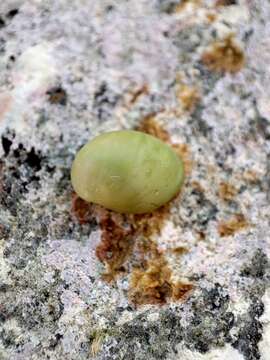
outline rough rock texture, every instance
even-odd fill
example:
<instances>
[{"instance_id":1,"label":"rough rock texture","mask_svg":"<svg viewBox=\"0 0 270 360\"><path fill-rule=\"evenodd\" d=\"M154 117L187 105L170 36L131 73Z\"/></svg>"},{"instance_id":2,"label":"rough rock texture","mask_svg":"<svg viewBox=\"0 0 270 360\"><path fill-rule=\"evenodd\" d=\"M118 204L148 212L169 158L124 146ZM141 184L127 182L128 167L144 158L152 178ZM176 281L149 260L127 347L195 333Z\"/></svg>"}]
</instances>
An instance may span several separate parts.
<instances>
[{"instance_id":1,"label":"rough rock texture","mask_svg":"<svg viewBox=\"0 0 270 360\"><path fill-rule=\"evenodd\" d=\"M0 359L112 360L204 360L208 359L233 360L270 360L270 131L270 4L268 0L76 0L5 0L0 3L0 130L1 134L0 195ZM174 200L163 215L157 214L145 219L127 219L101 209L95 210L80 202L74 205L69 173L74 154L89 138L108 130L138 128L148 118L148 129L180 149L185 161L187 176L181 195Z\"/></svg>"}]
</instances>

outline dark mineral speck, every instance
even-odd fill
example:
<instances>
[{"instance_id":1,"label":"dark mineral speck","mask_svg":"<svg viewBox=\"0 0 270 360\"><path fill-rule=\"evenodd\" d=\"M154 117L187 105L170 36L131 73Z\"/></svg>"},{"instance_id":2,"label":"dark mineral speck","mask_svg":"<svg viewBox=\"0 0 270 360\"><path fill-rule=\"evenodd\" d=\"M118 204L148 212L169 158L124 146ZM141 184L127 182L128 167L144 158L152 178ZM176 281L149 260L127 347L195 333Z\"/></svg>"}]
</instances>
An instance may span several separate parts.
<instances>
[{"instance_id":1,"label":"dark mineral speck","mask_svg":"<svg viewBox=\"0 0 270 360\"><path fill-rule=\"evenodd\" d=\"M270 264L269 260L266 255L262 250L263 249L257 249L250 263L245 265L242 270L241 272L242 276L246 277L259 278L257 279L263 278L266 274L269 278L270 274Z\"/></svg>"},{"instance_id":2,"label":"dark mineral speck","mask_svg":"<svg viewBox=\"0 0 270 360\"><path fill-rule=\"evenodd\" d=\"M65 90L60 87L56 87L47 91L47 94L49 98L49 102L53 104L58 104L64 106L67 104L67 94Z\"/></svg>"},{"instance_id":3,"label":"dark mineral speck","mask_svg":"<svg viewBox=\"0 0 270 360\"><path fill-rule=\"evenodd\" d=\"M11 19L15 17L19 12L19 9L13 8L15 9L10 10L6 15L6 17Z\"/></svg>"},{"instance_id":4,"label":"dark mineral speck","mask_svg":"<svg viewBox=\"0 0 270 360\"><path fill-rule=\"evenodd\" d=\"M8 137L2 136L2 146L6 156L9 154L10 148L12 144L12 139L11 141Z\"/></svg>"},{"instance_id":5,"label":"dark mineral speck","mask_svg":"<svg viewBox=\"0 0 270 360\"><path fill-rule=\"evenodd\" d=\"M5 22L1 16L0 18L0 28L3 28L5 26Z\"/></svg>"},{"instance_id":6,"label":"dark mineral speck","mask_svg":"<svg viewBox=\"0 0 270 360\"><path fill-rule=\"evenodd\" d=\"M240 351L244 356L246 360L251 360L262 359L259 351L258 344L262 338L262 332L263 328L261 323L260 323L259 319L262 314L264 310L263 304L260 299L254 298L248 312L239 319L238 320L238 331L236 336L236 340L232 342L232 345Z\"/></svg>"}]
</instances>

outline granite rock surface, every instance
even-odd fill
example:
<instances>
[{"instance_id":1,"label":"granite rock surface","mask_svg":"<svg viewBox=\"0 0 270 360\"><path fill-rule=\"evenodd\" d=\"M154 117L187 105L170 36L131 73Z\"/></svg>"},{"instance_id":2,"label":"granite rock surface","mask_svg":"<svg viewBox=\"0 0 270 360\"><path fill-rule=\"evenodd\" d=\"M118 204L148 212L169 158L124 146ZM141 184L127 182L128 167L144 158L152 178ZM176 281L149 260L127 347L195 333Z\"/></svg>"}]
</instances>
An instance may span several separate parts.
<instances>
[{"instance_id":1,"label":"granite rock surface","mask_svg":"<svg viewBox=\"0 0 270 360\"><path fill-rule=\"evenodd\" d=\"M270 360L270 78L270 2L265 0L18 0L5 0L0 3L0 279L0 359L7 360L112 360ZM181 193L162 214L154 214L145 220L125 218L101 209L93 209L74 197L70 181L70 167L75 154L86 141L105 131L140 128L157 135L181 150L186 165L186 180Z\"/></svg>"}]
</instances>

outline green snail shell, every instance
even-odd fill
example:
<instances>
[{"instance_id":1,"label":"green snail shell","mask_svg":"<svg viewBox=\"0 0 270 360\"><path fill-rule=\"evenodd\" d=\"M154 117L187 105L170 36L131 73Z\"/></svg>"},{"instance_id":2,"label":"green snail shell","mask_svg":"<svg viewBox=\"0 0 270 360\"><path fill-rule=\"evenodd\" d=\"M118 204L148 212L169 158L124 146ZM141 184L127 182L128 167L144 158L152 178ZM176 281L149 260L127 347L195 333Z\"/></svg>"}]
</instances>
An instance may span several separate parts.
<instances>
[{"instance_id":1,"label":"green snail shell","mask_svg":"<svg viewBox=\"0 0 270 360\"><path fill-rule=\"evenodd\" d=\"M77 154L73 163L71 173L71 180L75 191L84 200L101 205L111 210L122 213L145 213L153 211L163 205L174 197L180 189L184 178L184 170L182 161L172 148L153 136L138 131L128 130L122 130L101 134L85 145L81 149Z\"/></svg>"}]
</instances>

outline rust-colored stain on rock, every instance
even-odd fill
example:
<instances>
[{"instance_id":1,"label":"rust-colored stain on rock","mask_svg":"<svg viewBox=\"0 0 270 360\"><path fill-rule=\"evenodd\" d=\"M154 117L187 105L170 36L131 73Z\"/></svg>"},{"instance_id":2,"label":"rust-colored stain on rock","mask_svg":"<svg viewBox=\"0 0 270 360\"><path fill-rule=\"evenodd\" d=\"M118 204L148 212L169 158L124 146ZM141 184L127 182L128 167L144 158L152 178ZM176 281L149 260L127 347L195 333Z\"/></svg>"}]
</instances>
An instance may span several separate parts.
<instances>
[{"instance_id":1,"label":"rust-colored stain on rock","mask_svg":"<svg viewBox=\"0 0 270 360\"><path fill-rule=\"evenodd\" d=\"M143 236L147 238L160 231L164 220L168 213L168 207L165 206L150 214L136 215L129 215L117 214L98 206L98 211L96 211L96 216L102 232L101 239L101 243L97 246L96 250L97 258L106 265L106 272L103 277L105 280L114 280L117 276L125 271L124 265L131 254L136 240L138 236Z\"/></svg>"},{"instance_id":2,"label":"rust-colored stain on rock","mask_svg":"<svg viewBox=\"0 0 270 360\"><path fill-rule=\"evenodd\" d=\"M179 247L172 248L172 250L171 250L174 254L181 255L182 255L188 252L187 248L186 248L182 246L177 246Z\"/></svg>"},{"instance_id":3,"label":"rust-colored stain on rock","mask_svg":"<svg viewBox=\"0 0 270 360\"><path fill-rule=\"evenodd\" d=\"M218 231L221 237L224 237L233 235L239 231L244 229L245 228L249 225L245 218L243 214L235 214L231 219L225 222L223 222L219 223L218 227Z\"/></svg>"},{"instance_id":4,"label":"rust-colored stain on rock","mask_svg":"<svg viewBox=\"0 0 270 360\"><path fill-rule=\"evenodd\" d=\"M101 241L96 250L96 254L99 260L105 265L106 269L103 278L109 281L114 280L117 276L125 271L124 264L128 258L132 251L136 237L141 236L149 237L156 233L160 233L163 222L168 215L169 209L169 205L164 206L152 213L135 215L129 215L119 214L104 208L98 205L89 203L80 198L76 195L73 195L72 204L72 213L80 224L85 224L94 219L99 224L101 231Z\"/></svg>"},{"instance_id":5,"label":"rust-colored stain on rock","mask_svg":"<svg viewBox=\"0 0 270 360\"><path fill-rule=\"evenodd\" d=\"M245 57L243 51L240 47L235 41L232 35L231 35L221 40L216 41L209 46L204 52L202 56L202 61L210 70L220 72L228 72L235 73L239 71L243 68L245 61Z\"/></svg>"},{"instance_id":6,"label":"rust-colored stain on rock","mask_svg":"<svg viewBox=\"0 0 270 360\"><path fill-rule=\"evenodd\" d=\"M226 6L237 5L237 1L235 0L217 0L215 5L218 7L223 6L221 7Z\"/></svg>"},{"instance_id":7,"label":"rust-colored stain on rock","mask_svg":"<svg viewBox=\"0 0 270 360\"><path fill-rule=\"evenodd\" d=\"M179 88L177 92L177 96L184 110L189 112L193 111L200 100L200 95L199 90L195 87L190 86L182 84Z\"/></svg>"},{"instance_id":8,"label":"rust-colored stain on rock","mask_svg":"<svg viewBox=\"0 0 270 360\"><path fill-rule=\"evenodd\" d=\"M179 154L183 161L185 173L185 176L189 175L191 172L193 165L193 163L191 155L189 148L187 144L172 144L172 148L176 151L177 154Z\"/></svg>"},{"instance_id":9,"label":"rust-colored stain on rock","mask_svg":"<svg viewBox=\"0 0 270 360\"><path fill-rule=\"evenodd\" d=\"M231 184L226 182L221 182L219 185L219 196L222 200L227 201L233 200L237 193L237 191L235 187Z\"/></svg>"},{"instance_id":10,"label":"rust-colored stain on rock","mask_svg":"<svg viewBox=\"0 0 270 360\"><path fill-rule=\"evenodd\" d=\"M93 217L93 204L87 202L82 199L75 193L73 193L72 196L72 213L81 225L90 222Z\"/></svg>"},{"instance_id":11,"label":"rust-colored stain on rock","mask_svg":"<svg viewBox=\"0 0 270 360\"><path fill-rule=\"evenodd\" d=\"M131 215L131 220L137 230L138 231L145 236L151 236L154 234L159 234L162 228L165 219L168 217L170 209L170 204L166 204L163 206L151 213L145 214L139 214Z\"/></svg>"},{"instance_id":12,"label":"rust-colored stain on rock","mask_svg":"<svg viewBox=\"0 0 270 360\"><path fill-rule=\"evenodd\" d=\"M135 130L143 132L156 137L162 141L166 142L164 143L169 143L170 140L170 136L168 132L157 122L155 118L156 114L155 113L151 113L143 118L140 123L138 127Z\"/></svg>"},{"instance_id":13,"label":"rust-colored stain on rock","mask_svg":"<svg viewBox=\"0 0 270 360\"><path fill-rule=\"evenodd\" d=\"M149 92L148 86L145 84L137 90L135 92L131 93L131 98L129 102L130 105L132 105L136 103L139 98L143 95L147 95Z\"/></svg>"},{"instance_id":14,"label":"rust-colored stain on rock","mask_svg":"<svg viewBox=\"0 0 270 360\"><path fill-rule=\"evenodd\" d=\"M123 215L119 214L100 208L98 219L99 224L102 232L100 244L96 247L96 254L99 260L104 263L106 267L106 271L103 275L104 279L109 281L114 280L117 275L122 272L125 272L124 264L131 252L134 244L135 239L134 235L135 231L134 227L132 223L127 222L127 218Z\"/></svg>"},{"instance_id":15,"label":"rust-colored stain on rock","mask_svg":"<svg viewBox=\"0 0 270 360\"><path fill-rule=\"evenodd\" d=\"M135 305L152 304L157 304L161 305L166 303L171 300L176 301L181 299L193 288L193 284L184 283L177 281L175 282L172 277L172 272L163 253L159 251L154 243L149 239L147 245L143 247L143 257L148 257L148 259L141 260L142 266L133 269L130 282L129 295L130 299Z\"/></svg>"},{"instance_id":16,"label":"rust-colored stain on rock","mask_svg":"<svg viewBox=\"0 0 270 360\"><path fill-rule=\"evenodd\" d=\"M104 279L109 280L113 280L118 273L124 271L123 265L128 256L128 255L132 248L133 240L132 236L135 232L135 229L132 224L128 222L125 215L115 213L100 206L95 204L89 203L79 197L75 194L73 194L71 211L79 223L82 225L94 220L99 224L101 231L101 241L96 250L96 254L99 260L105 265L106 269L104 274Z\"/></svg>"}]
</instances>

